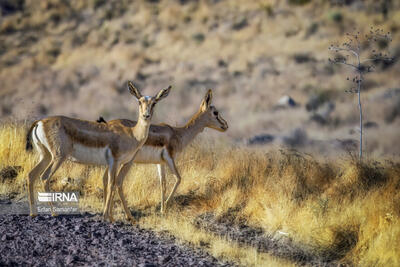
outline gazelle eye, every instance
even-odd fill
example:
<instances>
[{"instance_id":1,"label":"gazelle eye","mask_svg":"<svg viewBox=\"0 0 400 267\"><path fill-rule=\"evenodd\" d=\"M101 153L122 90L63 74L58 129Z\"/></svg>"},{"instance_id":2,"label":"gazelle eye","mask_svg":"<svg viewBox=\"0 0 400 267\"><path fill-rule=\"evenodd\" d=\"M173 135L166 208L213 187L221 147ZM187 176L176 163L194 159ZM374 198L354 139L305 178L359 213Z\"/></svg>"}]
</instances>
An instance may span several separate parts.
<instances>
[{"instance_id":1,"label":"gazelle eye","mask_svg":"<svg viewBox=\"0 0 400 267\"><path fill-rule=\"evenodd\" d=\"M213 113L216 117L218 115L218 111L214 111Z\"/></svg>"}]
</instances>

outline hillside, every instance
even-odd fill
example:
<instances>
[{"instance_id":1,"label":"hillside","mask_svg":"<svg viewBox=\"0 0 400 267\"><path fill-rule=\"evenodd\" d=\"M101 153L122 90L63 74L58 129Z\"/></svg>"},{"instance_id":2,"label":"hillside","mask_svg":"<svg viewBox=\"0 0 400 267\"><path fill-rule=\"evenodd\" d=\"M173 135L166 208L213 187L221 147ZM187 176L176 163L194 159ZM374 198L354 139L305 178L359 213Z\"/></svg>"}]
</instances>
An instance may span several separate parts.
<instances>
[{"instance_id":1,"label":"hillside","mask_svg":"<svg viewBox=\"0 0 400 267\"><path fill-rule=\"evenodd\" d=\"M331 43L342 42L346 32L352 32L355 28L363 33L368 32L371 26L391 32L393 40L387 49L395 60L390 64L379 64L375 71L367 76L363 96L367 155L372 156L399 156L400 146L394 146L400 128L399 109L400 98L399 81L400 67L397 59L400 55L400 4L395 1L283 1L263 0L253 1L227 0L201 1L179 0L114 1L10 0L0 2L0 115L2 120L31 121L44 116L60 114L94 120L100 115L107 119L136 117L137 106L126 90L126 81L131 80L148 95L170 84L175 88L166 102L157 107L155 122L166 122L172 125L181 125L195 112L207 88L214 88L214 103L231 126L229 131L223 135L208 131L210 138L223 138L239 144L255 140L268 148L283 145L306 151L314 151L321 155L342 154L347 150L354 150L358 144L358 113L355 96L344 92L352 85L346 79L349 75L349 69L328 63L328 58L332 56L328 48ZM306 106L314 98L334 105L334 109L325 113L326 105L314 112L307 111ZM297 103L296 107L277 108L278 99L287 94ZM322 123L314 117L320 113L327 114ZM252 138L259 135L262 141Z\"/></svg>"}]
</instances>

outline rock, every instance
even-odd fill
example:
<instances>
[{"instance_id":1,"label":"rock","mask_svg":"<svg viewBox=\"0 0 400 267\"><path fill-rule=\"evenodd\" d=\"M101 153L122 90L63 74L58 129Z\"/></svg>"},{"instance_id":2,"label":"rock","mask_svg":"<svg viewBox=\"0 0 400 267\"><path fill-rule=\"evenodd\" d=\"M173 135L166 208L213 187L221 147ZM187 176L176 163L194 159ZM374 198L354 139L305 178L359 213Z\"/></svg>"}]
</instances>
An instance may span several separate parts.
<instances>
[{"instance_id":1,"label":"rock","mask_svg":"<svg viewBox=\"0 0 400 267\"><path fill-rule=\"evenodd\" d=\"M282 97L278 100L277 107L296 107L297 105L297 104L292 97L291 97L287 95L286 95Z\"/></svg>"},{"instance_id":2,"label":"rock","mask_svg":"<svg viewBox=\"0 0 400 267\"><path fill-rule=\"evenodd\" d=\"M275 137L273 135L267 134L260 134L262 135L257 135L248 139L248 145L255 145L266 144L274 141Z\"/></svg>"},{"instance_id":3,"label":"rock","mask_svg":"<svg viewBox=\"0 0 400 267\"><path fill-rule=\"evenodd\" d=\"M218 261L205 252L183 245L178 245L171 238L158 235L148 230L122 225L97 222L94 217L85 215L57 217L45 216L38 216L32 219L28 216L10 215L0 216L0 254L3 259L7 259L7 263L18 262L18 265L40 266L44 264L62 266L67 264L72 265L100 265L115 266L158 266L162 265L175 266L202 266L226 266L228 265ZM93 238L94 233L101 235ZM43 227L44 223L48 227Z\"/></svg>"}]
</instances>

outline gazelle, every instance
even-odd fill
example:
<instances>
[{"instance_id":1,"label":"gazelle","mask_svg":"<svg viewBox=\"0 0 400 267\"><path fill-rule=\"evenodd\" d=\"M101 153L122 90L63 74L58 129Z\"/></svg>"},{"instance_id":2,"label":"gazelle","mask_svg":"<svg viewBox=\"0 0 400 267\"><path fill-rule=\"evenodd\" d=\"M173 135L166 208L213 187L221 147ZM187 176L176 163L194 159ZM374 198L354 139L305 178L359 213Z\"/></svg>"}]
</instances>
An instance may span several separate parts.
<instances>
[{"instance_id":1,"label":"gazelle","mask_svg":"<svg viewBox=\"0 0 400 267\"><path fill-rule=\"evenodd\" d=\"M66 159L86 164L92 164L107 165L108 185L107 191L108 191L103 211L104 219L108 218L112 221L111 215L109 211L112 201L115 184L115 178L120 167L123 170L126 164L132 161L147 139L150 123L153 113L155 104L162 99L168 96L171 86L160 91L155 97L147 96L142 96L138 89L130 82L128 82L128 87L131 94L138 100L139 108L138 123L132 127L121 125L106 124L82 120L61 116L48 117L34 122L29 131L27 137L27 150L32 148L32 140L36 149L40 154L40 161L30 172L28 176L28 186L30 209L30 216L36 215L36 210L34 203L33 186L36 178L40 175L43 182L44 180L44 188L48 193L50 179L57 170ZM126 206L122 190L117 190L125 209ZM126 210L128 219L133 220L132 215Z\"/></svg>"},{"instance_id":2,"label":"gazelle","mask_svg":"<svg viewBox=\"0 0 400 267\"><path fill-rule=\"evenodd\" d=\"M130 168L133 163L157 164L158 171L161 187L161 213L163 213L169 201L173 196L181 181L181 177L176 167L175 160L177 153L182 151L193 139L207 127L211 128L224 133L228 128L228 124L221 116L217 109L211 105L212 97L212 90L208 90L203 100L197 113L193 115L191 119L182 127L173 127L167 124L155 125L151 125L148 138L144 145L132 162L128 163L124 167L119 173L117 177L117 188L119 188L121 183L120 181L124 179ZM164 203L165 191L165 164L168 166L176 178L173 188L168 197ZM135 121L124 119L119 119L106 122L108 125L117 127L118 126L132 127L136 125ZM103 177L104 188L107 188L107 170ZM108 194L104 190L104 195ZM112 211L113 205L110 206ZM122 200L124 206L125 204Z\"/></svg>"}]
</instances>

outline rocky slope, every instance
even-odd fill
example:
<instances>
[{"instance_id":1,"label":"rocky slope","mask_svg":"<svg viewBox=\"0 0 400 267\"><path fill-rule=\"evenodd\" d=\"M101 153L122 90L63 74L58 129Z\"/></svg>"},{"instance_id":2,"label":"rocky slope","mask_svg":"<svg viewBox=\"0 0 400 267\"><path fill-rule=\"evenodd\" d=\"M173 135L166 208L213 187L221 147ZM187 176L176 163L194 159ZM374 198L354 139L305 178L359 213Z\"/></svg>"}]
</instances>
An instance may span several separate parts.
<instances>
[{"instance_id":1,"label":"rocky slope","mask_svg":"<svg viewBox=\"0 0 400 267\"><path fill-rule=\"evenodd\" d=\"M105 223L98 217L86 214L86 215L52 217L48 216L39 216L33 219L26 215L0 215L0 265L5 266L64 266L68 265L81 266L90 266L94 264L98 266L222 266L233 265L220 262L209 255L197 249L193 249L186 246L177 244L172 238L157 235L153 232L136 227Z\"/></svg>"},{"instance_id":2,"label":"rocky slope","mask_svg":"<svg viewBox=\"0 0 400 267\"><path fill-rule=\"evenodd\" d=\"M378 65L375 72L367 76L363 96L365 121L370 126L366 133L367 151L376 155L399 155L399 148L392 145L400 126L398 83L400 48L400 5L395 1L277 1L269 0L247 1L212 1L144 0L105 1L101 0L81 1L44 0L39 2L32 0L6 1L0 3L0 115L2 119L31 120L45 116L59 114L94 120L100 115L108 119L122 117L135 119L137 107L126 88L126 80L132 80L148 95L172 83L174 89L169 98L157 107L155 121L178 125L184 123L196 110L206 89L214 87L214 102L231 126L229 132L223 137L242 144L257 135L273 135L273 141L259 144L274 144L316 151L323 153L331 151L340 153L357 145L357 108L354 95L344 93L351 86L345 78L352 74L348 69L330 64L327 59L332 56L328 50L330 44L344 41L345 33L356 29L366 34L372 26L392 32L393 42L386 48L395 59L391 64ZM298 104L294 106L278 105L281 98L287 94ZM362 57L371 56L366 51ZM311 105L316 109L305 108ZM209 131L215 137L221 137Z\"/></svg>"}]
</instances>

